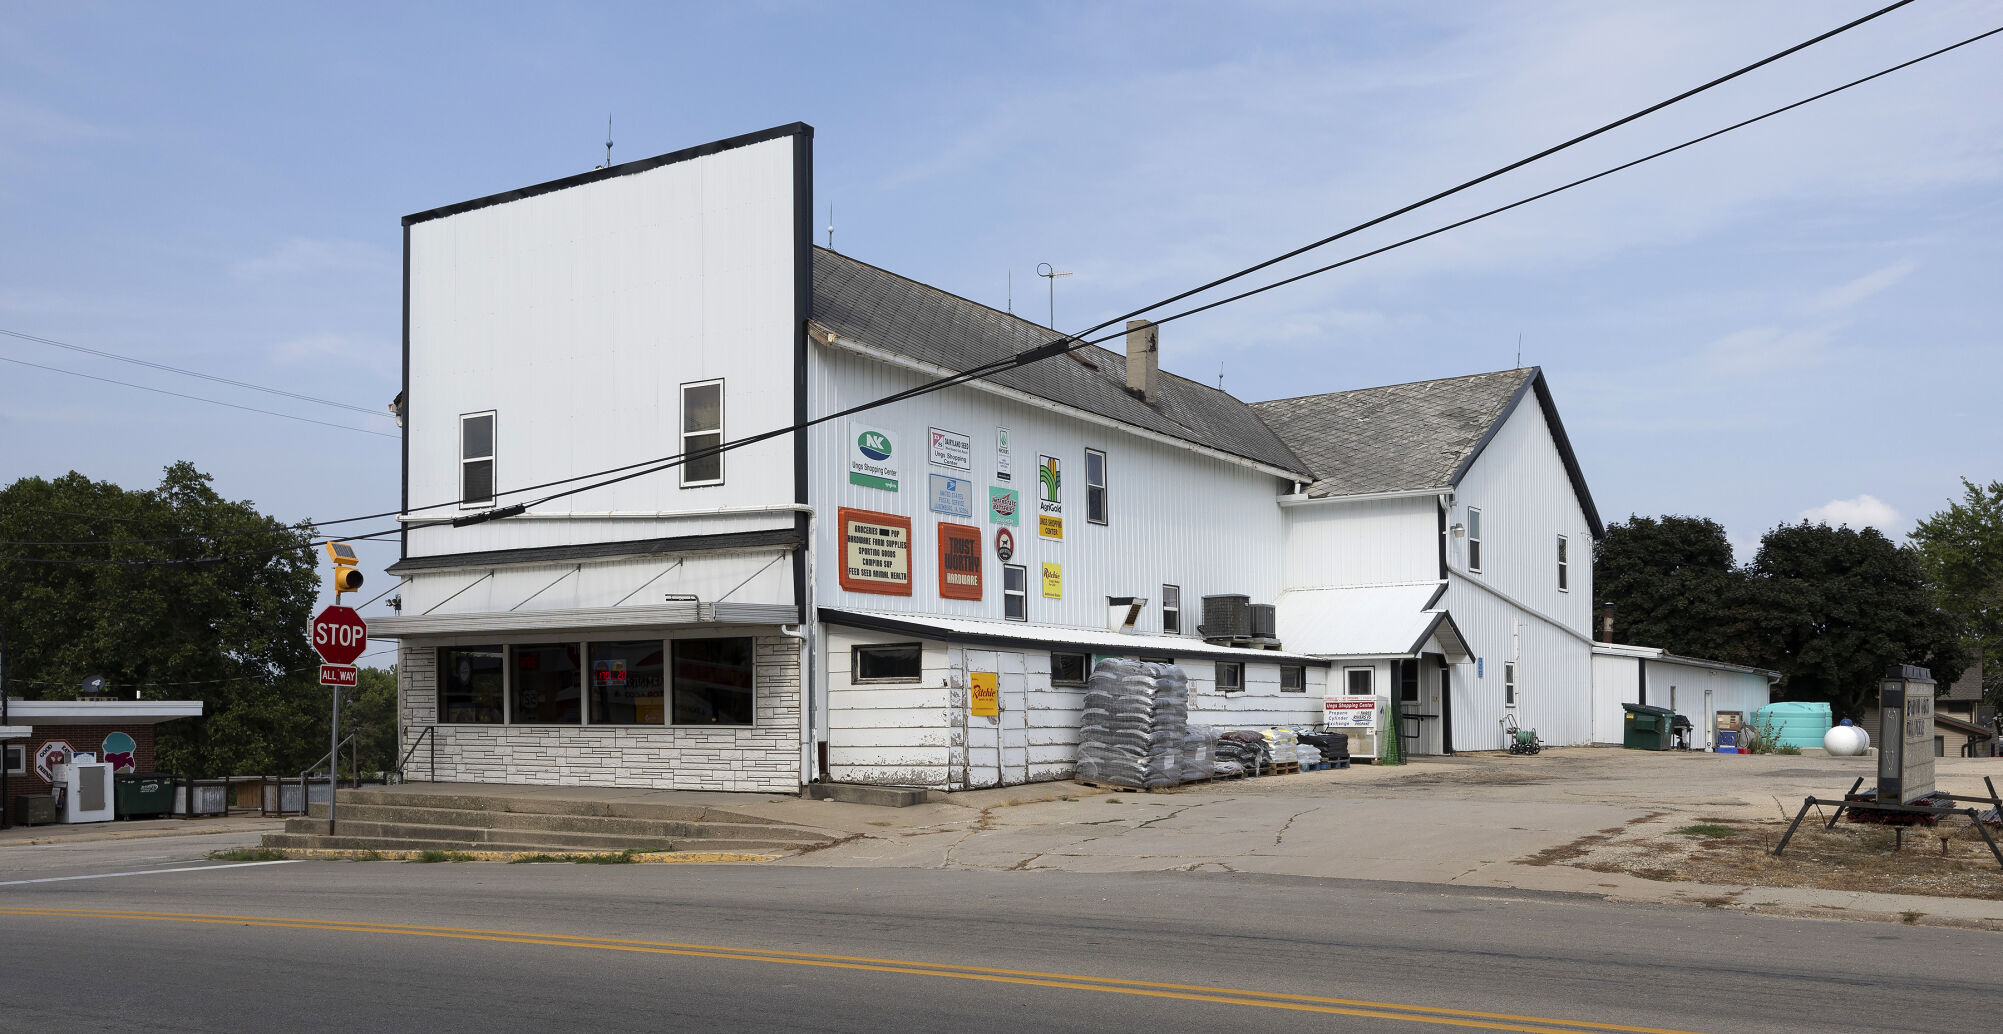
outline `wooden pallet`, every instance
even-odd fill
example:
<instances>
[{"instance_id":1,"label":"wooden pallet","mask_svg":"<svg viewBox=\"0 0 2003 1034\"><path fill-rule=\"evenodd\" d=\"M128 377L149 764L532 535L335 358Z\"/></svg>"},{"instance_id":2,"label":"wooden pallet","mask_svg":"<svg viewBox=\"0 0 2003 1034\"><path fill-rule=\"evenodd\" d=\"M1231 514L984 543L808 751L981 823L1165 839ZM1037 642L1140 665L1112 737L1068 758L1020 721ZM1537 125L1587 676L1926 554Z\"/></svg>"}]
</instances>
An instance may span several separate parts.
<instances>
[{"instance_id":1,"label":"wooden pallet","mask_svg":"<svg viewBox=\"0 0 2003 1034\"><path fill-rule=\"evenodd\" d=\"M1273 775L1298 774L1301 770L1298 762L1272 762L1265 767L1269 770L1264 774Z\"/></svg>"},{"instance_id":2,"label":"wooden pallet","mask_svg":"<svg viewBox=\"0 0 2003 1034\"><path fill-rule=\"evenodd\" d=\"M1166 793L1173 792L1174 787L1158 788L1137 788L1081 779L1074 779L1073 781L1085 786L1123 793Z\"/></svg>"}]
</instances>

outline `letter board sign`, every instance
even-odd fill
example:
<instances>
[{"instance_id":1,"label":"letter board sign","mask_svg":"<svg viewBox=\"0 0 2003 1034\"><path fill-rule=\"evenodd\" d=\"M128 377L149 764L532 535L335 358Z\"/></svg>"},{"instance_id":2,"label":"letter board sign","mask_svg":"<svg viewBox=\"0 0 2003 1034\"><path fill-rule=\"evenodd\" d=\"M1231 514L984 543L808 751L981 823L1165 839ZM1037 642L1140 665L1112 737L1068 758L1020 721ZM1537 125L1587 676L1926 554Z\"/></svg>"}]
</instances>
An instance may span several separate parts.
<instances>
[{"instance_id":1,"label":"letter board sign","mask_svg":"<svg viewBox=\"0 0 2003 1034\"><path fill-rule=\"evenodd\" d=\"M912 595L910 576L911 518L858 509L840 508L838 514L843 543L840 586L850 591L903 596Z\"/></svg>"}]
</instances>

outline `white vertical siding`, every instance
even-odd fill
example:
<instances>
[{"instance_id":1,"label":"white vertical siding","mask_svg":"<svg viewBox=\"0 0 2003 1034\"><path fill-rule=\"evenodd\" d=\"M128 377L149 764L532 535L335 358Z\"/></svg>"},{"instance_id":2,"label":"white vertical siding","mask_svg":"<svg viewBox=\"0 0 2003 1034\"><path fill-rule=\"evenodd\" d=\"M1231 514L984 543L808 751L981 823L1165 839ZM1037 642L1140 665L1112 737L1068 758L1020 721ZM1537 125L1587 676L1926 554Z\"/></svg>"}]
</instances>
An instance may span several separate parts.
<instances>
[{"instance_id":1,"label":"white vertical siding","mask_svg":"<svg viewBox=\"0 0 2003 1034\"><path fill-rule=\"evenodd\" d=\"M522 487L681 451L681 383L724 378L724 430L728 437L783 427L793 420L794 287L798 247L793 220L793 139L788 137L413 224L409 228L409 488L413 507L459 497L459 414L496 410L496 487ZM552 502L539 511L685 512L793 502L792 442L783 438L727 454L724 485L683 489L675 469ZM412 556L791 525L787 516L615 521L514 520L412 531Z\"/></svg>"},{"instance_id":2,"label":"white vertical siding","mask_svg":"<svg viewBox=\"0 0 2003 1034\"><path fill-rule=\"evenodd\" d=\"M1427 497L1317 502L1284 507L1284 583L1287 588L1389 584L1439 580L1437 498Z\"/></svg>"},{"instance_id":3,"label":"white vertical siding","mask_svg":"<svg viewBox=\"0 0 2003 1034\"><path fill-rule=\"evenodd\" d=\"M1255 602L1272 602L1278 596L1281 546L1280 478L1240 465L972 388L958 387L907 400L856 419L897 433L902 485L896 493L849 484L846 459L854 438L849 421L824 423L811 437L810 467L822 549L816 589L819 606L878 612L1002 619L1001 566L992 546L997 525L988 521L987 500L990 486L1014 487L1024 500L1012 563L1028 568L1030 621L1037 624L1105 628L1107 596L1138 595L1150 601L1136 629L1161 632L1161 585L1181 586L1184 634L1194 634L1205 594L1245 594ZM852 593L839 585L841 553L837 515L839 507L855 507L912 518L912 596ZM813 411L830 412L917 385L928 378L900 367L815 346L811 367ZM937 524L943 522L977 526L982 534L983 598L977 601L943 599L939 593ZM1038 454L1061 458L1064 539L1050 542L1037 535L1036 504ZM974 483L975 510L971 519L931 513L927 483L930 473L967 477ZM930 426L957 431L973 439L973 471L931 467L926 462L926 437ZM1109 524L1096 526L1086 520L1085 452L1088 447L1107 453ZM1006 482L995 479L996 427L1009 427L1015 476ZM1042 562L1059 563L1063 575L1062 599L1042 597L1039 576Z\"/></svg>"},{"instance_id":4,"label":"white vertical siding","mask_svg":"<svg viewBox=\"0 0 2003 1034\"><path fill-rule=\"evenodd\" d=\"M1449 536L1449 561L1452 571L1477 580L1589 639L1592 619L1591 531L1541 409L1527 397L1507 420L1457 487L1448 523L1466 525L1468 508L1481 509L1483 570L1472 574L1468 567L1468 539ZM1569 539L1569 590L1557 589L1557 537L1561 534Z\"/></svg>"},{"instance_id":5,"label":"white vertical siding","mask_svg":"<svg viewBox=\"0 0 2003 1034\"><path fill-rule=\"evenodd\" d=\"M1584 639L1456 577L1443 601L1468 643L1470 653L1480 660L1451 666L1453 740L1455 751L1500 749L1504 701L1504 662L1516 660L1518 703L1513 710L1520 726L1536 729L1544 744L1560 746L1589 743L1593 735L1590 645Z\"/></svg>"},{"instance_id":6,"label":"white vertical siding","mask_svg":"<svg viewBox=\"0 0 2003 1034\"><path fill-rule=\"evenodd\" d=\"M1592 658L1593 690L1592 742L1619 745L1624 737L1624 703L1639 702L1640 658L1594 654Z\"/></svg>"}]
</instances>

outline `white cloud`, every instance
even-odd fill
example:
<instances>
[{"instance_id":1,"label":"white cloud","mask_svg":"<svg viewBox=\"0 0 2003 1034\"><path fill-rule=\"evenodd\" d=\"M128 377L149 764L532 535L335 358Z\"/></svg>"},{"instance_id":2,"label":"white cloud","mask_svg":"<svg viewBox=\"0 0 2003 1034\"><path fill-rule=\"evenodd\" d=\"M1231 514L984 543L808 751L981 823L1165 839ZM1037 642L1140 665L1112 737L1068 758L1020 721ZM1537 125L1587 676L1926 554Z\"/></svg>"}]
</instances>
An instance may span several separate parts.
<instances>
[{"instance_id":1,"label":"white cloud","mask_svg":"<svg viewBox=\"0 0 2003 1034\"><path fill-rule=\"evenodd\" d=\"M1808 304L1812 312L1833 312L1848 309L1898 283L1914 270L1916 263L1908 259L1877 270L1817 294Z\"/></svg>"},{"instance_id":2,"label":"white cloud","mask_svg":"<svg viewBox=\"0 0 2003 1034\"><path fill-rule=\"evenodd\" d=\"M1850 499L1836 499L1817 507L1802 511L1797 515L1799 519L1861 529L1866 527L1875 528L1894 538L1903 535L1905 520L1896 509L1867 492Z\"/></svg>"}]
</instances>

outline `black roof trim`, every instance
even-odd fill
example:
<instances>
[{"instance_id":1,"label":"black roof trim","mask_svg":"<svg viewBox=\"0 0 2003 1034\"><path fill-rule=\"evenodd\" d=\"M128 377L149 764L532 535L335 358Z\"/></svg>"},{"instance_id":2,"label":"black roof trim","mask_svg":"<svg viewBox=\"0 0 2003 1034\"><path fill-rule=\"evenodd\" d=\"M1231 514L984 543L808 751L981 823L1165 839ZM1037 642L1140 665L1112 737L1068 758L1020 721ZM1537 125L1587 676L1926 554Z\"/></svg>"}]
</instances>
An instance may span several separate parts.
<instances>
[{"instance_id":1,"label":"black roof trim","mask_svg":"<svg viewBox=\"0 0 2003 1034\"><path fill-rule=\"evenodd\" d=\"M1433 637L1442 623L1446 624L1460 644L1463 650L1468 650L1467 639L1461 631L1449 612L1442 611L1437 614L1434 620L1429 623L1408 652L1408 656L1416 657L1420 655L1426 642Z\"/></svg>"},{"instance_id":2,"label":"black roof trim","mask_svg":"<svg viewBox=\"0 0 2003 1034\"><path fill-rule=\"evenodd\" d=\"M652 170L659 167L742 147L795 135L813 136L814 128L802 121L691 147L669 153L612 166L424 211L405 216L401 222L406 226L616 177Z\"/></svg>"},{"instance_id":3,"label":"black roof trim","mask_svg":"<svg viewBox=\"0 0 2003 1034\"><path fill-rule=\"evenodd\" d=\"M796 527L756 531L586 543L556 546L518 548L408 557L386 568L386 573L396 574L450 568L532 564L631 556L671 554L769 547L797 549L804 540Z\"/></svg>"},{"instance_id":4,"label":"black roof trim","mask_svg":"<svg viewBox=\"0 0 2003 1034\"><path fill-rule=\"evenodd\" d=\"M1089 653L1107 653L1107 647L1104 643L1072 642L1061 638L1027 634L965 633L924 623L822 607L818 611L820 621L843 626L960 643L993 645L1071 648ZM1325 659L1297 656L1256 649L1235 651L1230 660L1260 660L1261 656L1276 663L1329 667L1333 662ZM1186 654L1171 650L1147 651L1149 656L1164 655L1210 659L1220 656L1214 653Z\"/></svg>"},{"instance_id":5,"label":"black roof trim","mask_svg":"<svg viewBox=\"0 0 2003 1034\"><path fill-rule=\"evenodd\" d=\"M1588 523L1589 528L1595 540L1604 539L1604 525L1586 484L1582 469L1560 418L1546 379L1540 367L1531 367L1532 376L1526 379L1487 431L1471 450L1449 480L1450 485L1457 487L1468 471L1514 412L1526 394L1534 392Z\"/></svg>"}]
</instances>

